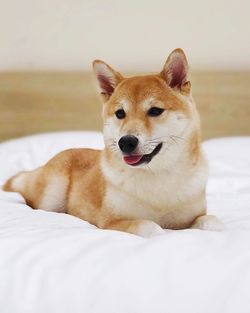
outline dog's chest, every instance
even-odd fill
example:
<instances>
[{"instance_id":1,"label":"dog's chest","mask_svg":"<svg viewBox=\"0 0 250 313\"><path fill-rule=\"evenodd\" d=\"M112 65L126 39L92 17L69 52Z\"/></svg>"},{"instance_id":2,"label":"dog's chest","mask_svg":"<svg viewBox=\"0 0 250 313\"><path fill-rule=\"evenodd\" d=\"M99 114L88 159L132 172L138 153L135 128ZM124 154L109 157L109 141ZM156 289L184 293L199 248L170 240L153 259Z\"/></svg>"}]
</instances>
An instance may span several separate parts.
<instances>
[{"instance_id":1,"label":"dog's chest","mask_svg":"<svg viewBox=\"0 0 250 313\"><path fill-rule=\"evenodd\" d=\"M133 177L124 181L123 183L117 185L113 184L107 187L106 197L106 201L108 205L112 210L114 214L127 218L135 218L150 219L157 222L169 211L177 210L185 201L186 193L187 195L187 189L193 188L188 186L186 182L178 176L173 177L164 175L153 176L153 175L149 177Z\"/></svg>"}]
</instances>

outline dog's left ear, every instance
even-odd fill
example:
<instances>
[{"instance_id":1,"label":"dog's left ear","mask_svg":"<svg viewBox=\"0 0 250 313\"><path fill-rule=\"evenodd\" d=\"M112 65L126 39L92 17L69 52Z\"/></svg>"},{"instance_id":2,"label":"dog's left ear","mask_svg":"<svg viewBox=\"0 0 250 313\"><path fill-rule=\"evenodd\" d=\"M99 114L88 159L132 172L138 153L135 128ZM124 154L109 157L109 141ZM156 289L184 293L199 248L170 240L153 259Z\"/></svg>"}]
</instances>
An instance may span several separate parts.
<instances>
[{"instance_id":1,"label":"dog's left ear","mask_svg":"<svg viewBox=\"0 0 250 313\"><path fill-rule=\"evenodd\" d=\"M187 59L183 51L183 50L178 48L173 51L172 52L169 56L160 75L167 83L171 88L175 88L179 90L181 93L188 94L190 93L191 87L190 81L188 79L188 69L189 71Z\"/></svg>"},{"instance_id":2,"label":"dog's left ear","mask_svg":"<svg viewBox=\"0 0 250 313\"><path fill-rule=\"evenodd\" d=\"M93 69L98 81L101 95L104 101L107 101L113 93L116 87L123 79L122 75L114 70L109 65L104 62L100 60L96 60L94 61L93 62Z\"/></svg>"}]
</instances>

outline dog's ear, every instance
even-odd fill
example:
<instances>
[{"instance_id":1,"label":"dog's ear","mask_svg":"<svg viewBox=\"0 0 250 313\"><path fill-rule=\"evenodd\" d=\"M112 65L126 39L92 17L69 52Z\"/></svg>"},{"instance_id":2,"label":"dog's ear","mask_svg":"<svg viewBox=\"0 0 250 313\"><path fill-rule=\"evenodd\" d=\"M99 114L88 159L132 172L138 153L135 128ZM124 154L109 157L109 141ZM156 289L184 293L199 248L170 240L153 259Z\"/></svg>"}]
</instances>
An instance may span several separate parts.
<instances>
[{"instance_id":1,"label":"dog's ear","mask_svg":"<svg viewBox=\"0 0 250 313\"><path fill-rule=\"evenodd\" d=\"M183 51L183 50L178 48L173 51L172 52L169 56L160 75L167 83L171 88L176 88L180 91L185 94L189 94L191 87L190 81L188 79L188 69L189 71L187 59Z\"/></svg>"},{"instance_id":2,"label":"dog's ear","mask_svg":"<svg viewBox=\"0 0 250 313\"><path fill-rule=\"evenodd\" d=\"M100 92L104 101L107 101L110 97L114 91L116 87L123 79L122 75L114 70L107 64L104 62L100 60L96 60L94 61L93 62L93 69L98 81L100 89Z\"/></svg>"}]
</instances>

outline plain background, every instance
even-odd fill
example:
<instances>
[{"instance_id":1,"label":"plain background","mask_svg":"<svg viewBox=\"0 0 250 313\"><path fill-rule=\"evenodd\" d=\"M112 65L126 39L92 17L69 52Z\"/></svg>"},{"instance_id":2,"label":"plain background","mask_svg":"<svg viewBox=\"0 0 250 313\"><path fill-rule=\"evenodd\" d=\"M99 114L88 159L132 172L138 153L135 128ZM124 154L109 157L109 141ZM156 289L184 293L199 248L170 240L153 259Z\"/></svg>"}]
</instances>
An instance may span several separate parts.
<instances>
[{"instance_id":1,"label":"plain background","mask_svg":"<svg viewBox=\"0 0 250 313\"><path fill-rule=\"evenodd\" d=\"M235 1L229 0L215 0L205 1L191 0L187 1L145 0L24 0L0 0L0 70L91 70L91 60L96 58L103 59L120 70L133 71L158 71L161 67L170 51L177 47L182 47L187 53L190 64L194 69L229 70L250 70L250 0L244 0Z\"/></svg>"}]
</instances>

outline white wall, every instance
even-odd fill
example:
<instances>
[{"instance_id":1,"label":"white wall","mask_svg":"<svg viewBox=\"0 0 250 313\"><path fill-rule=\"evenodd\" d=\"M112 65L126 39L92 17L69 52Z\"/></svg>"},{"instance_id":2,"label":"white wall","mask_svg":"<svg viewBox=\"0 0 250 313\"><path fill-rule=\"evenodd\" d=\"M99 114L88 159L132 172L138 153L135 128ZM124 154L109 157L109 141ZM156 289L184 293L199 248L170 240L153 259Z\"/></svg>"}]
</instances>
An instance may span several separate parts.
<instances>
[{"instance_id":1,"label":"white wall","mask_svg":"<svg viewBox=\"0 0 250 313\"><path fill-rule=\"evenodd\" d=\"M236 1L228 0L178 0L53 0L0 0L0 70L72 69L81 70L90 69L91 60L97 58L104 59L115 67L122 70L156 70L160 69L169 52L176 47L182 47L186 52L193 68L250 70L250 0L240 0Z\"/></svg>"}]
</instances>

